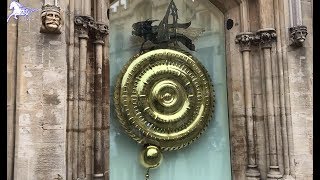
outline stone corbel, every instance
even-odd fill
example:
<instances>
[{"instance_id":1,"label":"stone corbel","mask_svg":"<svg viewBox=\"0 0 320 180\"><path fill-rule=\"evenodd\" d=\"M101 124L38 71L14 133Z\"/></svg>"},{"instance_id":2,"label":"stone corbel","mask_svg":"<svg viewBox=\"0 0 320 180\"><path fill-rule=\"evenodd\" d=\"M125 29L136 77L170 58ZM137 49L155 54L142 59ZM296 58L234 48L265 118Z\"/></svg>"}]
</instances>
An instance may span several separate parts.
<instances>
[{"instance_id":1,"label":"stone corbel","mask_svg":"<svg viewBox=\"0 0 320 180\"><path fill-rule=\"evenodd\" d=\"M302 25L298 25L300 26L296 26L289 28L289 29L291 44L292 46L301 47L303 44L305 40L308 33L307 32L307 27Z\"/></svg>"},{"instance_id":2,"label":"stone corbel","mask_svg":"<svg viewBox=\"0 0 320 180\"><path fill-rule=\"evenodd\" d=\"M62 17L60 13L60 7L58 7L55 5L51 5L47 4L47 5L42 6L42 10L41 15L42 24L40 29L40 33L59 34L61 34L62 21Z\"/></svg>"},{"instance_id":3,"label":"stone corbel","mask_svg":"<svg viewBox=\"0 0 320 180\"><path fill-rule=\"evenodd\" d=\"M240 48L240 50L241 52L246 51L250 51L251 49L251 45L253 44L254 40L254 34L251 32L241 32L243 33L239 33L236 37L236 41L235 39L236 44L239 44Z\"/></svg>"},{"instance_id":4,"label":"stone corbel","mask_svg":"<svg viewBox=\"0 0 320 180\"><path fill-rule=\"evenodd\" d=\"M270 48L272 47L272 43L276 41L277 36L276 34L276 30L272 28L265 28L257 31L255 38L255 42L260 44L261 48Z\"/></svg>"}]
</instances>

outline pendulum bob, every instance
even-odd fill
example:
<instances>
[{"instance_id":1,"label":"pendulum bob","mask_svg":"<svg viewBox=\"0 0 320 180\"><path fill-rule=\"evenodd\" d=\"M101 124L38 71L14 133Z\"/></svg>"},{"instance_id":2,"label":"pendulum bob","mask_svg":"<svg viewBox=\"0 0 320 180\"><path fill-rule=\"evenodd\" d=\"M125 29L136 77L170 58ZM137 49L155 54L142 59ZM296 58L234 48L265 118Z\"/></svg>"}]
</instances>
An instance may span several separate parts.
<instances>
[{"instance_id":1,"label":"pendulum bob","mask_svg":"<svg viewBox=\"0 0 320 180\"><path fill-rule=\"evenodd\" d=\"M140 154L140 162L142 165L143 166L148 169L151 168L156 168L161 164L163 157L161 152L159 148L155 146L150 145L143 149Z\"/></svg>"}]
</instances>

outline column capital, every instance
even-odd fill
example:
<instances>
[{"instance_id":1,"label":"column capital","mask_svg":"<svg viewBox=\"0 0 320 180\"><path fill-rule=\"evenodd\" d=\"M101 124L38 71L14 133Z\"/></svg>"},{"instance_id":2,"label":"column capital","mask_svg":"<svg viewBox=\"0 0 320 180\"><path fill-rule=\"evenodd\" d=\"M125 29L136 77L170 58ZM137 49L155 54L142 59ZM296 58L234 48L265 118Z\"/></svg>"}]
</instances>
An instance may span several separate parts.
<instances>
[{"instance_id":1,"label":"column capital","mask_svg":"<svg viewBox=\"0 0 320 180\"><path fill-rule=\"evenodd\" d=\"M237 35L236 36L235 43L240 45L240 50L241 52L246 51L251 51L251 46L254 40L254 34L251 32L242 32Z\"/></svg>"},{"instance_id":2,"label":"column capital","mask_svg":"<svg viewBox=\"0 0 320 180\"><path fill-rule=\"evenodd\" d=\"M289 28L289 29L291 44L293 46L301 47L303 44L305 40L308 33L307 31L307 27L303 25L297 25L299 26L294 26Z\"/></svg>"},{"instance_id":3,"label":"column capital","mask_svg":"<svg viewBox=\"0 0 320 180\"><path fill-rule=\"evenodd\" d=\"M100 22L96 22L92 32L94 35L95 42L93 43L104 44L104 40L105 36L109 34L109 29L107 25L107 24Z\"/></svg>"},{"instance_id":4,"label":"column capital","mask_svg":"<svg viewBox=\"0 0 320 180\"><path fill-rule=\"evenodd\" d=\"M104 44L104 37L109 34L108 33L109 28L108 28L107 24L106 24L102 22L97 22L90 16L76 16L74 21L78 31L79 31L79 38L89 38L89 36L92 36L96 43Z\"/></svg>"},{"instance_id":5,"label":"column capital","mask_svg":"<svg viewBox=\"0 0 320 180\"><path fill-rule=\"evenodd\" d=\"M74 20L76 27L76 28L79 33L79 38L88 39L89 37L89 30L94 24L94 19L90 16L75 16Z\"/></svg>"},{"instance_id":6,"label":"column capital","mask_svg":"<svg viewBox=\"0 0 320 180\"><path fill-rule=\"evenodd\" d=\"M265 28L257 31L256 34L255 38L256 42L260 44L261 46L261 48L270 48L272 47L272 43L276 41L277 40L277 36L276 31L274 28Z\"/></svg>"}]
</instances>

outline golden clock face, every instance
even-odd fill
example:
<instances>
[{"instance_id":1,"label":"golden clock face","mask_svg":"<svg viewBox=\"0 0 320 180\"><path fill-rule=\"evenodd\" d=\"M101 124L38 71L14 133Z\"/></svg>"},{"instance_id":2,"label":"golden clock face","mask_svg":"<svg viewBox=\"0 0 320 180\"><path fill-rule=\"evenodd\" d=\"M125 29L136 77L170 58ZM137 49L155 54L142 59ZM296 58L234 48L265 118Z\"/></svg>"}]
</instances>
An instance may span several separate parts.
<instances>
[{"instance_id":1,"label":"golden clock face","mask_svg":"<svg viewBox=\"0 0 320 180\"><path fill-rule=\"evenodd\" d=\"M181 50L171 49L158 49L134 56L123 68L117 79L114 96L114 102L119 122L130 137L142 144L154 145L158 147L162 150L174 150L179 149L188 145L198 138L205 129L212 118L214 107L214 92L211 80L206 70L197 59L187 52Z\"/></svg>"}]
</instances>

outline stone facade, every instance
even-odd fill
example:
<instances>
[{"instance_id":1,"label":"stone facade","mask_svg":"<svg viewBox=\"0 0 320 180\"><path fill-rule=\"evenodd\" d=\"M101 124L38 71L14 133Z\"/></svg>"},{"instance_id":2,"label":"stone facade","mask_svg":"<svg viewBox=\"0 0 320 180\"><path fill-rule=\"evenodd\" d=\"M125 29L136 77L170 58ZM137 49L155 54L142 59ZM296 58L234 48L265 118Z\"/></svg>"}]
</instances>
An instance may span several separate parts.
<instances>
[{"instance_id":1,"label":"stone facade","mask_svg":"<svg viewBox=\"0 0 320 180\"><path fill-rule=\"evenodd\" d=\"M8 142L11 149L9 157L12 156L10 168L12 172L8 172L8 179L53 179L59 176L64 177L66 164L65 159L65 145L67 108L66 104L67 90L67 82L66 43L64 31L61 35L40 34L41 18L36 12L29 15L29 19L21 17L17 21L12 18L8 24L8 45L12 47L8 49L8 54L11 54L8 59L8 66L11 65L8 78L8 98L13 98L14 102L9 105L14 111L8 111L8 126L12 124L12 130L8 131L10 137L15 137ZM27 7L41 8L40 1L18 1ZM61 6L65 6L64 2L61 2Z\"/></svg>"},{"instance_id":2,"label":"stone facade","mask_svg":"<svg viewBox=\"0 0 320 180\"><path fill-rule=\"evenodd\" d=\"M12 18L8 23L7 93L8 165L7 179L27 180L40 179L108 179L109 119L109 52L108 27L109 23L107 10L111 2L104 0L89 1L85 0L50 1L30 0L19 0L24 6L40 9L46 4L60 7L60 16L62 20L61 33L38 32L42 24L40 12L34 12L27 18L21 17L17 20ZM232 176L234 180L255 179L284 179L311 180L313 172L313 142L313 112L313 67L312 63L313 57L312 0L210 0L225 16L225 20L232 19L234 23L233 29L225 30L229 117L232 166ZM293 36L291 28L301 27L306 27L307 34L304 28L299 32L306 38L303 42ZM134 2L128 0L128 4ZM291 43L297 41L301 43Z\"/></svg>"}]
</instances>

